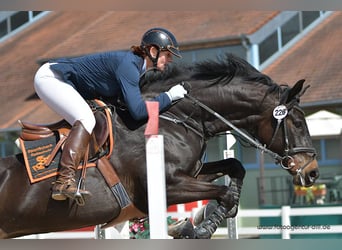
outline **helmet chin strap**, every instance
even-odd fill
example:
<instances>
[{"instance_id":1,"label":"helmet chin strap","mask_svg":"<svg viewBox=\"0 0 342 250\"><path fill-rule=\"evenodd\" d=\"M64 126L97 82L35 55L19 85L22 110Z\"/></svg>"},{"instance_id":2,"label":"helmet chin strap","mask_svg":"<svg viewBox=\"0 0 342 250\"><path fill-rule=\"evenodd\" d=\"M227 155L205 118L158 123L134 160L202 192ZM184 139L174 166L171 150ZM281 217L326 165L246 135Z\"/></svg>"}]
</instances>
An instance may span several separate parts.
<instances>
[{"instance_id":1,"label":"helmet chin strap","mask_svg":"<svg viewBox=\"0 0 342 250\"><path fill-rule=\"evenodd\" d=\"M154 70L158 69L157 68L157 64L160 52L160 49L156 47L155 48L157 49L157 53L156 57L152 57L152 56L149 51L148 48L145 47L145 50L147 55L151 61L152 61Z\"/></svg>"}]
</instances>

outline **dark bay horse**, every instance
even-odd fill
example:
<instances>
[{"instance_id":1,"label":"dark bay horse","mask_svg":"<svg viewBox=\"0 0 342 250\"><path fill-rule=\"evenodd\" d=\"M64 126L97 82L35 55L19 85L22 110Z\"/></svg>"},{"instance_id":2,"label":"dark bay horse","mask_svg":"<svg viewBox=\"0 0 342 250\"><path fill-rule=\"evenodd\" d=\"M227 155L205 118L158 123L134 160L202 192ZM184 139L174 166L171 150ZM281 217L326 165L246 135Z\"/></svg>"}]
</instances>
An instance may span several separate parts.
<instances>
[{"instance_id":1,"label":"dark bay horse","mask_svg":"<svg viewBox=\"0 0 342 250\"><path fill-rule=\"evenodd\" d=\"M189 96L211 108L235 126L245 131L277 156L276 161L292 175L294 184L305 186L311 186L319 176L318 167L303 111L299 108L299 100L303 92L303 81L299 81L294 87L279 86L268 77L255 69L245 61L232 55L227 55L222 59L206 61L188 66L184 65L174 65L165 72L146 75L142 83L142 91L146 98L166 90L181 81L188 90ZM159 132L164 135L167 200L168 205L190 202L200 200L217 200L218 206L214 212L192 231L190 238L210 238L217 227L224 219L236 215L242 183L246 171L237 159L229 159L206 163L201 162L207 140L232 128L216 116L204 109L190 98L184 98L162 114L159 124ZM108 223L120 214L120 207L97 168L88 168L85 184L92 195L83 206L78 206L74 201L56 201L51 199L51 183L54 177L31 185L26 172L22 154L0 159L0 238L10 238L32 234L67 230ZM143 213L148 214L145 151L144 123L138 124L133 122L124 108L118 108L112 119L115 139L115 146L110 160L134 205ZM229 186L215 184L211 181L228 174L232 181ZM283 119L275 116L274 109L281 104L285 106L288 113Z\"/></svg>"}]
</instances>

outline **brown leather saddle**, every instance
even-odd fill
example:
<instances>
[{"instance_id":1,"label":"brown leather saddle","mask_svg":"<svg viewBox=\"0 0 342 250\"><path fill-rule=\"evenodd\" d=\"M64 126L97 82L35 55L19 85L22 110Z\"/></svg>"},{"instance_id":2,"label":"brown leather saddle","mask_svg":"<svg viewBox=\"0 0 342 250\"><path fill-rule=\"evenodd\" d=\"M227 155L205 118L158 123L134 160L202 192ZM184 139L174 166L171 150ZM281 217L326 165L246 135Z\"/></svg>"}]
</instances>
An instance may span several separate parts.
<instances>
[{"instance_id":1,"label":"brown leather saddle","mask_svg":"<svg viewBox=\"0 0 342 250\"><path fill-rule=\"evenodd\" d=\"M112 151L113 145L114 144L112 132L111 115L109 110L103 109L103 112L99 110L94 110L94 115L96 120L96 124L93 131L89 146L89 159L96 157L101 158L104 154L109 156ZM59 121L55 123L49 124L41 125L25 122L18 120L22 128L20 138L25 141L34 141L50 137L56 135L59 137L59 141L53 152L55 154L60 148L67 137L70 131L71 127L69 123L64 120ZM51 157L55 156L52 153Z\"/></svg>"}]
</instances>

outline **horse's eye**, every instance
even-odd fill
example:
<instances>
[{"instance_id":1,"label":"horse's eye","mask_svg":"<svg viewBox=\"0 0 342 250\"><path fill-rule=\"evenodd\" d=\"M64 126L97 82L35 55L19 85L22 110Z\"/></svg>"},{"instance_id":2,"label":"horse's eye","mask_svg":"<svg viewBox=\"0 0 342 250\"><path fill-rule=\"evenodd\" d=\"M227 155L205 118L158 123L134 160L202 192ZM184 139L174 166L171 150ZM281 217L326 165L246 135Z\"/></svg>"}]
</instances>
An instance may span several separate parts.
<instances>
[{"instance_id":1,"label":"horse's eye","mask_svg":"<svg viewBox=\"0 0 342 250\"><path fill-rule=\"evenodd\" d=\"M297 128L301 128L302 126L302 122L300 121L293 121L294 126Z\"/></svg>"}]
</instances>

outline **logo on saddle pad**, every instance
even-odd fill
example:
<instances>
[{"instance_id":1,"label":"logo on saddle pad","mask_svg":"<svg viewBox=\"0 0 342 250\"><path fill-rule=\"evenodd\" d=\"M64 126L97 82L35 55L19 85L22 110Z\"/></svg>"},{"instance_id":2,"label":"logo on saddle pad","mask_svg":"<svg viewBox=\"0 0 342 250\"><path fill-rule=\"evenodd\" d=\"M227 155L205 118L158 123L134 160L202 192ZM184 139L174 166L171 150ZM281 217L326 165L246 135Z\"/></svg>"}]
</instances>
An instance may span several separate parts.
<instances>
[{"instance_id":1,"label":"logo on saddle pad","mask_svg":"<svg viewBox=\"0 0 342 250\"><path fill-rule=\"evenodd\" d=\"M49 157L56 146L59 139L57 136L54 135L49 137L31 141L26 141L20 138L20 143L24 158L26 167L31 183L37 182L42 180L56 175L57 173L61 152L57 152L54 158L48 166L44 165L48 162Z\"/></svg>"}]
</instances>

